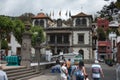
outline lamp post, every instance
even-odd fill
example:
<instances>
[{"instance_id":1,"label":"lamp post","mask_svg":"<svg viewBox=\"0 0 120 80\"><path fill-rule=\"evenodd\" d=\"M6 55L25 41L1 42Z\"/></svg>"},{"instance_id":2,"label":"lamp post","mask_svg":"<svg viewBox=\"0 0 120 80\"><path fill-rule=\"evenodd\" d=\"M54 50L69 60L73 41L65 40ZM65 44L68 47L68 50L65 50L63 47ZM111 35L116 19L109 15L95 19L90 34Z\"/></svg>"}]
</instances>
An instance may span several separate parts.
<instances>
[{"instance_id":1,"label":"lamp post","mask_svg":"<svg viewBox=\"0 0 120 80\"><path fill-rule=\"evenodd\" d=\"M36 70L39 72L40 70L40 37L37 37L36 42L36 51L35 49L36 53L36 57L38 65L37 66Z\"/></svg>"}]
</instances>

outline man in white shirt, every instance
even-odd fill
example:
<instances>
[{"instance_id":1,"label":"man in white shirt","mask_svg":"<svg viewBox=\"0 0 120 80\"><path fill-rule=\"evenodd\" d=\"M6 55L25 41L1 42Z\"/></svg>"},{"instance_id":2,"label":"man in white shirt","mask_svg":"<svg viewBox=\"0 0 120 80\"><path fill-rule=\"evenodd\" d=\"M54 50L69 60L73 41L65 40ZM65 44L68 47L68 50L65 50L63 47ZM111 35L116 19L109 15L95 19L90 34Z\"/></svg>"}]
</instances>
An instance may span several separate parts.
<instances>
[{"instance_id":1,"label":"man in white shirt","mask_svg":"<svg viewBox=\"0 0 120 80\"><path fill-rule=\"evenodd\" d=\"M92 79L95 80L100 80L101 78L101 74L103 78L104 76L101 66L98 64L100 62L96 61L95 60L95 64L92 65Z\"/></svg>"}]
</instances>

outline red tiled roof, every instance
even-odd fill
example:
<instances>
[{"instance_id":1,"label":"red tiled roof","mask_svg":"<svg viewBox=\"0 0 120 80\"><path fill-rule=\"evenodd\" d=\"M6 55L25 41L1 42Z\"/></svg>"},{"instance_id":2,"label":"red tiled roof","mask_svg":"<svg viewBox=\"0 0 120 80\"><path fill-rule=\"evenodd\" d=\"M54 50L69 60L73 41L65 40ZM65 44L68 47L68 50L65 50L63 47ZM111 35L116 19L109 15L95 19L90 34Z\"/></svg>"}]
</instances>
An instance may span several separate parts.
<instances>
[{"instance_id":1,"label":"red tiled roof","mask_svg":"<svg viewBox=\"0 0 120 80\"><path fill-rule=\"evenodd\" d=\"M38 13L37 16L32 17L32 19L48 19L52 21L52 19L48 16L42 12L40 13Z\"/></svg>"},{"instance_id":2,"label":"red tiled roof","mask_svg":"<svg viewBox=\"0 0 120 80\"><path fill-rule=\"evenodd\" d=\"M92 15L88 15L82 12L78 13L77 15L71 16L74 17L92 17Z\"/></svg>"},{"instance_id":3,"label":"red tiled roof","mask_svg":"<svg viewBox=\"0 0 120 80\"><path fill-rule=\"evenodd\" d=\"M31 17L34 18L38 18L36 19L41 18L48 18L48 16L47 16L43 13L38 13L37 16Z\"/></svg>"}]
</instances>

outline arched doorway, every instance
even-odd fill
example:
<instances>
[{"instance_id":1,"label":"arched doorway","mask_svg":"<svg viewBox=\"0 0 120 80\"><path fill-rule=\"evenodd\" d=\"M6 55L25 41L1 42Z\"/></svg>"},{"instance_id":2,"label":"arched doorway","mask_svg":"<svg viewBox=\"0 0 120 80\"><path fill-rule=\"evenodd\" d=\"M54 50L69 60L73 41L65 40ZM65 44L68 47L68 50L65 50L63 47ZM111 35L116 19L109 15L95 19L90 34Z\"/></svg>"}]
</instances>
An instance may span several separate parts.
<instances>
[{"instance_id":1,"label":"arched doorway","mask_svg":"<svg viewBox=\"0 0 120 80\"><path fill-rule=\"evenodd\" d=\"M81 48L79 51L79 55L83 56L82 57L83 60L84 58L84 52Z\"/></svg>"}]
</instances>

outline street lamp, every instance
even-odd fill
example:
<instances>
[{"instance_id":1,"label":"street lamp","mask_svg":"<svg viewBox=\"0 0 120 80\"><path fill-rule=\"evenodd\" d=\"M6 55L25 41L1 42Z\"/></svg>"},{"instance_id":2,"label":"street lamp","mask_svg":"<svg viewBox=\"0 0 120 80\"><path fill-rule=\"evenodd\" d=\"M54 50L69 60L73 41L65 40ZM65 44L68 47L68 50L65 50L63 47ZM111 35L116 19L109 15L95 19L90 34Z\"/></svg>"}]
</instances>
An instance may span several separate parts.
<instances>
[{"instance_id":1,"label":"street lamp","mask_svg":"<svg viewBox=\"0 0 120 80\"><path fill-rule=\"evenodd\" d=\"M37 62L38 64L36 69L38 70L36 71L40 71L40 37L37 37L36 40L36 56Z\"/></svg>"}]
</instances>

